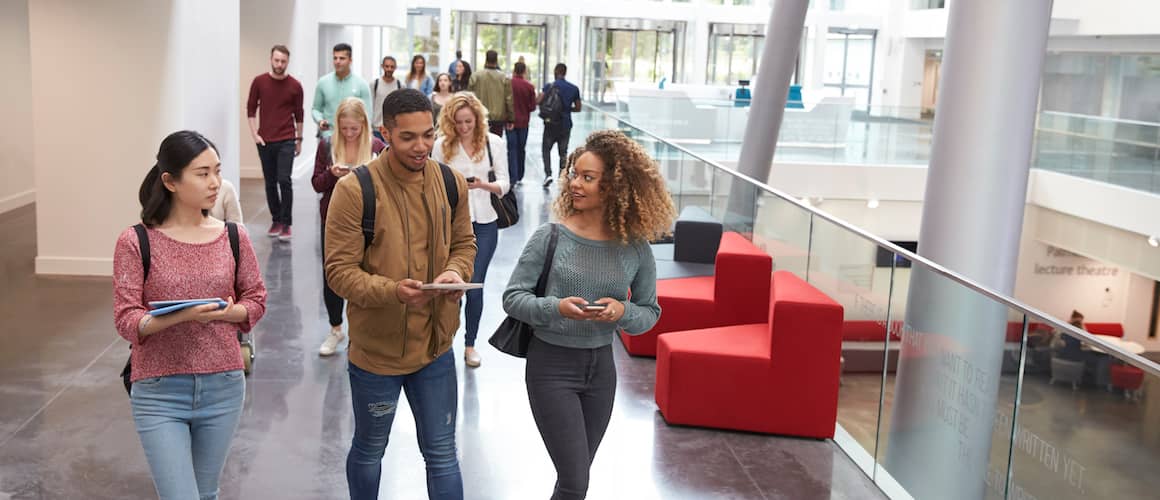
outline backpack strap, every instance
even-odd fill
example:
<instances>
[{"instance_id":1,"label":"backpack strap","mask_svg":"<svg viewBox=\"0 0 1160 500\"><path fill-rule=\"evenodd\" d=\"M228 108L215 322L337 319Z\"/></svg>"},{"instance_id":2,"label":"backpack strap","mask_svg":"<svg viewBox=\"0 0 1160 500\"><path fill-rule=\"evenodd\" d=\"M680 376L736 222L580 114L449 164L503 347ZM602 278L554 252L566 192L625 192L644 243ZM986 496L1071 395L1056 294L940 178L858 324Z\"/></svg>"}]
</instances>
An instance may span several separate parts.
<instances>
[{"instance_id":1,"label":"backpack strap","mask_svg":"<svg viewBox=\"0 0 1160 500\"><path fill-rule=\"evenodd\" d=\"M375 204L375 192L372 178L367 165L362 165L353 170L359 182L363 199L363 213L361 227L364 239L364 250L370 246L373 241L376 221ZM438 163L442 176L448 201L451 208L453 217L459 201L459 195L454 174L450 167L442 163Z\"/></svg>"},{"instance_id":2,"label":"backpack strap","mask_svg":"<svg viewBox=\"0 0 1160 500\"><path fill-rule=\"evenodd\" d=\"M459 195L457 185L454 174L450 167L440 162L437 162L440 168L444 183L448 201L452 211L452 218L459 202Z\"/></svg>"},{"instance_id":3,"label":"backpack strap","mask_svg":"<svg viewBox=\"0 0 1160 500\"><path fill-rule=\"evenodd\" d=\"M231 250L235 265L234 270L235 276L234 280L236 285L238 271L240 263L240 248L239 231L236 223L232 222L226 222L226 226Z\"/></svg>"},{"instance_id":4,"label":"backpack strap","mask_svg":"<svg viewBox=\"0 0 1160 500\"><path fill-rule=\"evenodd\" d=\"M375 78L374 83L372 87L372 99L377 96L377 88L379 84L381 77L379 78Z\"/></svg>"},{"instance_id":5,"label":"backpack strap","mask_svg":"<svg viewBox=\"0 0 1160 500\"><path fill-rule=\"evenodd\" d=\"M147 280L150 271L151 263L150 245L146 229L144 225L139 223L133 226L135 230L138 240L141 257L143 272L144 273L143 282Z\"/></svg>"},{"instance_id":6,"label":"backpack strap","mask_svg":"<svg viewBox=\"0 0 1160 500\"><path fill-rule=\"evenodd\" d=\"M359 182L361 188L363 201L363 207L361 227L364 239L364 250L372 244L374 236L375 222L375 192L373 182L368 167L364 164L354 169L354 172Z\"/></svg>"}]
</instances>

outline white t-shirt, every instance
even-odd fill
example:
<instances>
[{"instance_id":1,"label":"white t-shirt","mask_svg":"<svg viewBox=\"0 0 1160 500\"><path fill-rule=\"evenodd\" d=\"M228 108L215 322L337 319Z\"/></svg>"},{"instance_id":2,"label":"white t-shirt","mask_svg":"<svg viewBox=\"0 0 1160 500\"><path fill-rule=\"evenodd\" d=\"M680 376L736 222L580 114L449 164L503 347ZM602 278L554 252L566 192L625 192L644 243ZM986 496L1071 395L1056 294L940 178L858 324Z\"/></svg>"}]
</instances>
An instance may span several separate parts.
<instances>
[{"instance_id":1,"label":"white t-shirt","mask_svg":"<svg viewBox=\"0 0 1160 500\"><path fill-rule=\"evenodd\" d=\"M389 83L383 81L381 77L376 79L370 84L373 96L372 103L373 101L372 119L371 123L376 128L382 124L382 105L385 99L390 93L402 88L402 84L400 80L396 78L393 82Z\"/></svg>"},{"instance_id":2,"label":"white t-shirt","mask_svg":"<svg viewBox=\"0 0 1160 500\"><path fill-rule=\"evenodd\" d=\"M457 170L465 177L474 177L484 182L488 182L488 171L494 169L497 183L504 195L510 190L510 177L508 171L508 158L505 140L496 135L488 133L488 140L494 165L490 165L487 152L483 151L483 156L481 162L475 162L469 157L461 144L453 157L449 162L443 155L443 145L445 137L438 138L435 143L432 154L432 158ZM491 204L491 192L483 189L469 189L469 203L472 222L484 224L496 221L498 216Z\"/></svg>"}]
</instances>

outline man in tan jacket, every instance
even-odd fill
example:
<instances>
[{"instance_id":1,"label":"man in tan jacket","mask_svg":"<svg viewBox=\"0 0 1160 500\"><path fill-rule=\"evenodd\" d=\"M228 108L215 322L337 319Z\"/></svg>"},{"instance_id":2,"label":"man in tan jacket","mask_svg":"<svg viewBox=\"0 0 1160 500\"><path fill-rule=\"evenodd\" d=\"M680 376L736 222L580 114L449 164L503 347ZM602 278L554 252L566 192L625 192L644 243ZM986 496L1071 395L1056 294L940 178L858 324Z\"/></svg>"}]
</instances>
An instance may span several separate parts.
<instances>
[{"instance_id":1,"label":"man in tan jacket","mask_svg":"<svg viewBox=\"0 0 1160 500\"><path fill-rule=\"evenodd\" d=\"M498 53L494 50L487 50L485 57L485 68L472 74L470 78L468 90L476 95L488 111L488 125L490 133L503 137L505 128L514 121L512 82L498 67Z\"/></svg>"},{"instance_id":2,"label":"man in tan jacket","mask_svg":"<svg viewBox=\"0 0 1160 500\"><path fill-rule=\"evenodd\" d=\"M391 147L366 166L373 183L376 200L374 238L367 247L362 232L363 198L357 175L344 175L336 185L328 210L324 250L326 275L332 290L349 301L349 373L356 426L346 466L351 499L377 499L382 462L401 389L407 392L427 470L427 486L430 499L463 499L462 481L457 458L455 435L458 396L452 341L459 325L459 300L464 292L423 290L424 283L462 284L470 281L476 249L467 200L466 180L452 169L456 194L448 195L441 167L429 157L435 134L430 101L417 90L405 89L391 93L384 101L382 133Z\"/></svg>"}]
</instances>

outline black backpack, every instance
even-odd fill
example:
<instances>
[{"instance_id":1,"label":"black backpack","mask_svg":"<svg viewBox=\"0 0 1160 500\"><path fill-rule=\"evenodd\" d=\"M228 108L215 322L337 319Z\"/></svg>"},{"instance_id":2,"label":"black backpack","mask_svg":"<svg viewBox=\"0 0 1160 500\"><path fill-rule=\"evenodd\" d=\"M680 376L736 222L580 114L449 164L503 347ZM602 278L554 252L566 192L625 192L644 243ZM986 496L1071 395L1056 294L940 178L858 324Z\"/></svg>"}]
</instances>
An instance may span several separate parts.
<instances>
[{"instance_id":1,"label":"black backpack","mask_svg":"<svg viewBox=\"0 0 1160 500\"><path fill-rule=\"evenodd\" d=\"M352 170L359 182L363 200L363 207L361 227L364 240L364 250L370 246L373 242L376 217L375 205L377 200L372 179L368 167L364 164ZM446 193L453 217L459 200L459 195L454 174L450 167L442 163L438 163L444 183Z\"/></svg>"},{"instance_id":2,"label":"black backpack","mask_svg":"<svg viewBox=\"0 0 1160 500\"><path fill-rule=\"evenodd\" d=\"M151 263L150 245L146 229L143 224L137 224L133 226L138 239L142 263L143 273L143 283L147 280L150 271ZM238 229L236 224L232 222L226 222L226 226L231 250L235 265L235 284L239 263L240 247ZM131 393L131 356L127 360L121 374L122 380L127 393Z\"/></svg>"},{"instance_id":3,"label":"black backpack","mask_svg":"<svg viewBox=\"0 0 1160 500\"><path fill-rule=\"evenodd\" d=\"M564 104L557 86L553 82L544 93L539 104L539 115L546 124L552 124L563 120Z\"/></svg>"}]
</instances>

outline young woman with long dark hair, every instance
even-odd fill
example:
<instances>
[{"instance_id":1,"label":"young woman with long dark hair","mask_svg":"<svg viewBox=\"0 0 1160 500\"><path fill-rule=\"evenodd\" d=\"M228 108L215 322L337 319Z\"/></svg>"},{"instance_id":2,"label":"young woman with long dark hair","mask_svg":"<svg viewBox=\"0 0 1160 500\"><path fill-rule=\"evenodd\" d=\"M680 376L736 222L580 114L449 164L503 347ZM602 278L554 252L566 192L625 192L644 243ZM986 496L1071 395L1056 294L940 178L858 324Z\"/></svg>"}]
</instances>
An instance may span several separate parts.
<instances>
[{"instance_id":1,"label":"young woman with long dark hair","mask_svg":"<svg viewBox=\"0 0 1160 500\"><path fill-rule=\"evenodd\" d=\"M412 59L411 66L406 78L405 85L409 88L420 90L426 96L430 96L434 88L434 79L426 72L426 59L421 55L415 55Z\"/></svg>"},{"instance_id":2,"label":"young woman with long dark hair","mask_svg":"<svg viewBox=\"0 0 1160 500\"><path fill-rule=\"evenodd\" d=\"M136 227L123 230L117 241L113 260L114 316L117 331L132 344L131 405L135 423L160 499L217 499L219 479L242 411L245 392L244 365L237 337L238 330L248 332L265 313L266 291L250 240L244 229L238 228L238 262L233 261L228 226L207 214L221 193L220 159L216 147L201 134L191 131L178 131L163 139L154 165L140 186L141 222L146 229L150 266L146 277ZM221 298L227 305L206 304L155 317L149 314L149 301Z\"/></svg>"}]
</instances>

